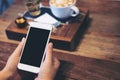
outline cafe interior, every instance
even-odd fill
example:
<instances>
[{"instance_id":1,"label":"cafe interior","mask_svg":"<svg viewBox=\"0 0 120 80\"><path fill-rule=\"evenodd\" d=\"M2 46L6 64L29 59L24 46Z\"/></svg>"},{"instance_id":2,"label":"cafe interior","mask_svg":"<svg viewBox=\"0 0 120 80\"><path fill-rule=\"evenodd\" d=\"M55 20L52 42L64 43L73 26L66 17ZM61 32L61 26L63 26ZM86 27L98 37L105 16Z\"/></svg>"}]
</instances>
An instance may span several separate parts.
<instances>
[{"instance_id":1,"label":"cafe interior","mask_svg":"<svg viewBox=\"0 0 120 80\"><path fill-rule=\"evenodd\" d=\"M50 37L48 42L52 42L53 44L53 56L57 58L60 62L60 65L56 74L54 80L120 80L120 0L0 0L0 71L2 71L7 63L7 61L10 56L16 48L22 39L24 37L28 38L26 36L31 25L35 25L36 22L39 25L45 24L53 26L52 27ZM24 71L20 71L21 76L22 78L16 75L12 80L34 80L35 77L33 73ZM32 10L31 3L27 2L28 1L36 1L40 2L33 5L36 9ZM63 3L66 1L74 1L69 3L68 5L58 5L57 7L57 4ZM40 36L38 33L36 36ZM52 3L55 2L56 4Z\"/></svg>"}]
</instances>

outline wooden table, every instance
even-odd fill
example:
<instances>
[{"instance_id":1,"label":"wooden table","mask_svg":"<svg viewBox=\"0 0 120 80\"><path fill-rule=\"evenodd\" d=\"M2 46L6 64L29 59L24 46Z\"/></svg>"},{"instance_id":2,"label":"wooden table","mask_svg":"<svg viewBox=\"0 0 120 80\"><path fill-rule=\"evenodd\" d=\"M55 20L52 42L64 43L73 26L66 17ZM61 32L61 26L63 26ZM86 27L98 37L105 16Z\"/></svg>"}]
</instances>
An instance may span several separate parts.
<instances>
[{"instance_id":1,"label":"wooden table","mask_svg":"<svg viewBox=\"0 0 120 80\"><path fill-rule=\"evenodd\" d=\"M67 79L60 79L63 80L120 80L120 68L119 70L120 64L120 20L120 6L119 8L120 2L116 1L104 0L96 0L92 1L84 0L78 0L77 5L77 6L87 8L90 10L90 21L88 25L87 24L87 29L86 31L81 38L79 44L76 49L75 51L65 51L67 50L54 49L54 55L64 62L62 62L62 64L66 63L67 60L67 64L62 66L62 68L60 68L65 70L63 71L61 70L64 75L61 77L69 77L67 76L71 77ZM5 42L13 43L17 44L20 42L7 39L5 32L6 27L16 18L18 13L22 13L26 10L25 9L23 6L24 0L17 0L8 10L1 15L0 16L0 41ZM44 0L43 4L46 4L47 0ZM74 62L74 65L70 66L72 62L72 65ZM66 65L70 65L67 67L66 69ZM17 10L16 8L17 6Z\"/></svg>"},{"instance_id":2,"label":"wooden table","mask_svg":"<svg viewBox=\"0 0 120 80\"><path fill-rule=\"evenodd\" d=\"M82 34L86 29L86 26L84 26L88 23L89 15L89 10L84 8L80 8L79 10L81 11L81 14L80 14L75 17L70 17L67 19L63 21L63 20L56 19L62 22L62 24L56 28L55 27L55 31L53 28L53 30L50 37L50 43L51 41L54 45L54 48L65 50L70 50L68 51L72 50L71 51L75 50L77 45L79 42L79 40ZM28 28L21 28L17 27L17 24L16 26L15 21L14 21L9 25L8 26L5 31L8 38L11 39L20 41L23 37L27 37L26 36L28 29L29 26L26 27ZM41 15L45 13L47 13L51 15L52 14L50 10L50 8L41 8ZM68 21L67 23L65 22ZM29 19L28 20L29 22Z\"/></svg>"}]
</instances>

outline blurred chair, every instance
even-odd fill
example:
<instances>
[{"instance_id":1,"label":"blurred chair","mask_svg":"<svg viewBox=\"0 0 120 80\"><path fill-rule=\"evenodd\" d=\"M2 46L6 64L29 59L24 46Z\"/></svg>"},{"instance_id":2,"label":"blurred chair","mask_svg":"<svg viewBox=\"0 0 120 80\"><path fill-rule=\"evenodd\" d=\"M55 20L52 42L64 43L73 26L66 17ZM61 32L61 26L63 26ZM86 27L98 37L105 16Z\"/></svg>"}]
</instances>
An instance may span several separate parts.
<instances>
[{"instance_id":1,"label":"blurred chair","mask_svg":"<svg viewBox=\"0 0 120 80\"><path fill-rule=\"evenodd\" d=\"M8 9L9 6L13 4L12 3L16 0L0 0L0 14L1 14L7 9Z\"/></svg>"}]
</instances>

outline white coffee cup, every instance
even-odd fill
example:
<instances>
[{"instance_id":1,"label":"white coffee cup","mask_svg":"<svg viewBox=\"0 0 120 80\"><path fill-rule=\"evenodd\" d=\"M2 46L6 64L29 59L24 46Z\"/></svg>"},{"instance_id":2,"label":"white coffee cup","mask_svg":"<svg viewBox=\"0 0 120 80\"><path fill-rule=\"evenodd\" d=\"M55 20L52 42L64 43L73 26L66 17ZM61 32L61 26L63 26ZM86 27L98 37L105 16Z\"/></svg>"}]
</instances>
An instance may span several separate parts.
<instances>
[{"instance_id":1,"label":"white coffee cup","mask_svg":"<svg viewBox=\"0 0 120 80\"><path fill-rule=\"evenodd\" d=\"M79 14L79 10L77 6L76 8L76 0L49 0L51 1L49 3L51 11L55 17L62 19L64 19L72 16L73 17L77 16ZM73 1L74 2L69 2L69 1ZM66 1L66 2L67 4L65 4L65 1ZM67 2L68 1L68 3Z\"/></svg>"}]
</instances>

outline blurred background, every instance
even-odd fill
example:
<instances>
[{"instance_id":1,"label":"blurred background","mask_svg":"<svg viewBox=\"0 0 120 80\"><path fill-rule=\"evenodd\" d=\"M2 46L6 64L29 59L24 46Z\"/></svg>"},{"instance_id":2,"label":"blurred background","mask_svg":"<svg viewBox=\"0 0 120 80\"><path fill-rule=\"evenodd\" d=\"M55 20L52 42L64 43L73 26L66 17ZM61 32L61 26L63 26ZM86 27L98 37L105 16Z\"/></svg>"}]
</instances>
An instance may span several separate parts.
<instances>
[{"instance_id":1,"label":"blurred background","mask_svg":"<svg viewBox=\"0 0 120 80\"><path fill-rule=\"evenodd\" d=\"M0 14L1 14L12 4L15 0L0 0Z\"/></svg>"}]
</instances>

